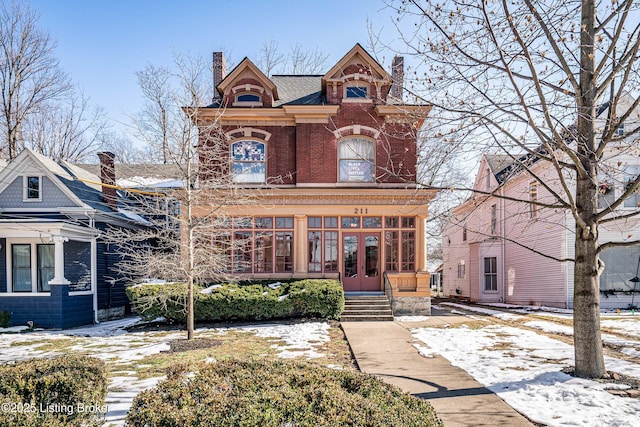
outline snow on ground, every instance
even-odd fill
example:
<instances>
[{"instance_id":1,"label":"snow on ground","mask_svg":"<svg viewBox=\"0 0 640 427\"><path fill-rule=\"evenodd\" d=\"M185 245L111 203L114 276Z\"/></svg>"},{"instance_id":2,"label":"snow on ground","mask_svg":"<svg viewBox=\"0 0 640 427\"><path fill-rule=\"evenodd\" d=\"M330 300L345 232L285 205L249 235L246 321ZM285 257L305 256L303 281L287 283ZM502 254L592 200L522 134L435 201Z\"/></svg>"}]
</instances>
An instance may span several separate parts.
<instances>
[{"instance_id":1,"label":"snow on ground","mask_svg":"<svg viewBox=\"0 0 640 427\"><path fill-rule=\"evenodd\" d=\"M575 378L561 372L564 367L573 366L573 347L532 331L508 326L492 325L477 329L465 327L441 329L435 328L420 328L413 331L415 337L422 341L428 349L445 357L454 365L461 368L498 395L511 406L536 422L551 426L636 426L640 418L640 400L615 396L605 391L606 384ZM605 362L608 369L640 378L640 365L615 359L607 358Z\"/></svg>"},{"instance_id":2,"label":"snow on ground","mask_svg":"<svg viewBox=\"0 0 640 427\"><path fill-rule=\"evenodd\" d=\"M456 307L467 311L471 311L476 313L485 314L504 320L509 321L518 321L523 319L523 316L502 311L498 310L493 310L485 308L473 306L469 306L461 304L455 303L442 303L442 305L450 307Z\"/></svg>"},{"instance_id":3,"label":"snow on ground","mask_svg":"<svg viewBox=\"0 0 640 427\"><path fill-rule=\"evenodd\" d=\"M274 344L271 346L279 351L278 357L288 359L288 358L305 357L310 359L322 357L324 355L317 352L316 347L324 344L329 341L329 324L325 322L308 322L310 323L288 324L271 324L244 326L235 329L247 331L255 332L258 337L267 338L274 338L284 341L286 345Z\"/></svg>"},{"instance_id":4,"label":"snow on ground","mask_svg":"<svg viewBox=\"0 0 640 427\"><path fill-rule=\"evenodd\" d=\"M110 369L116 376L111 378L106 399L108 409L105 426L122 426L127 413L136 395L140 392L156 385L164 377L159 377L140 380L135 376L135 371L118 371L120 365L140 360L147 356L159 353L170 348L169 342L184 338L184 331L167 332L163 331L141 331L127 332L126 328L140 322L140 318L134 317L89 326L61 331L36 331L29 333L3 333L0 342L0 363L4 363L38 357L51 357L70 351L89 355L103 359L110 364ZM195 332L199 335L221 334L231 330L251 331L260 337L283 341L284 343L274 343L272 347L278 350L278 358L293 358L297 357L316 358L324 356L318 352L318 347L329 341L329 324L325 322L308 322L293 324L265 324L242 326L227 328L200 328ZM52 340L63 340L64 346L51 346ZM5 332L18 332L11 329Z\"/></svg>"}]
</instances>

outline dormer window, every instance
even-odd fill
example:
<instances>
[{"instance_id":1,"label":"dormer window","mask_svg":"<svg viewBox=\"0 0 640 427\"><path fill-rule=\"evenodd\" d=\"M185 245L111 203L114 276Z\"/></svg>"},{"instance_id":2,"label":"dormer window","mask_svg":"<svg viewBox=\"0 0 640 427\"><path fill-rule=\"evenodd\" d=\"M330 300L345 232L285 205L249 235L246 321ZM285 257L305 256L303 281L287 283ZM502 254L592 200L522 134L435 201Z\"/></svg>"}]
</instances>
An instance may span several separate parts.
<instances>
[{"instance_id":1,"label":"dormer window","mask_svg":"<svg viewBox=\"0 0 640 427\"><path fill-rule=\"evenodd\" d=\"M235 96L235 100L233 104L235 106L262 106L262 99L260 95L255 93L248 93L240 93Z\"/></svg>"},{"instance_id":2,"label":"dormer window","mask_svg":"<svg viewBox=\"0 0 640 427\"><path fill-rule=\"evenodd\" d=\"M350 102L370 102L369 84L367 82L351 81L345 83L343 101Z\"/></svg>"},{"instance_id":3,"label":"dormer window","mask_svg":"<svg viewBox=\"0 0 640 427\"><path fill-rule=\"evenodd\" d=\"M361 86L347 86L346 89L346 97L349 98L367 98L368 94L367 87Z\"/></svg>"},{"instance_id":4,"label":"dormer window","mask_svg":"<svg viewBox=\"0 0 640 427\"><path fill-rule=\"evenodd\" d=\"M41 177L39 176L25 176L23 180L23 201L42 201Z\"/></svg>"},{"instance_id":5,"label":"dormer window","mask_svg":"<svg viewBox=\"0 0 640 427\"><path fill-rule=\"evenodd\" d=\"M231 89L233 94L233 106L246 107L263 107L263 95L266 93L263 87L251 84L240 84L242 85L235 86Z\"/></svg>"},{"instance_id":6,"label":"dormer window","mask_svg":"<svg viewBox=\"0 0 640 427\"><path fill-rule=\"evenodd\" d=\"M264 183L266 179L265 150L265 144L257 141L244 140L235 142L231 144L232 164L233 181L237 183Z\"/></svg>"}]
</instances>

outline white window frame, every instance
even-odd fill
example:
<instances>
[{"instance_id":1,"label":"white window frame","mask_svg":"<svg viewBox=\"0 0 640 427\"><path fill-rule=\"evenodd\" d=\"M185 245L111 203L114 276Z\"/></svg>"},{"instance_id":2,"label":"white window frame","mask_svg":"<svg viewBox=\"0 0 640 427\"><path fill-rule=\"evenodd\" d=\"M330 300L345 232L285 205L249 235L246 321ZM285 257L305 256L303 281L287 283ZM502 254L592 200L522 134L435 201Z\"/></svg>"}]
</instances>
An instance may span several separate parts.
<instances>
[{"instance_id":1,"label":"white window frame","mask_svg":"<svg viewBox=\"0 0 640 427\"><path fill-rule=\"evenodd\" d=\"M16 295L27 295L31 296L35 295L50 296L50 291L38 291L37 283L38 275L37 271L38 267L37 248L38 244L50 244L37 239L7 239L6 242L6 293ZM30 245L30 264L31 286L31 291L14 291L13 286L13 245Z\"/></svg>"},{"instance_id":2,"label":"white window frame","mask_svg":"<svg viewBox=\"0 0 640 427\"><path fill-rule=\"evenodd\" d=\"M458 268L457 275L458 278L465 278L466 273L466 269L465 260L460 260L458 264Z\"/></svg>"},{"instance_id":3,"label":"white window frame","mask_svg":"<svg viewBox=\"0 0 640 427\"><path fill-rule=\"evenodd\" d=\"M35 174L23 175L23 202L42 202L43 184L43 176ZM29 178L38 178L38 198L32 198L28 197L29 195L29 188L28 186L29 182Z\"/></svg>"},{"instance_id":4,"label":"white window frame","mask_svg":"<svg viewBox=\"0 0 640 427\"><path fill-rule=\"evenodd\" d=\"M255 139L243 138L230 142L229 149L231 165L231 171L233 175L233 182L237 184L262 184L266 183L267 173L267 142ZM240 143L248 143L262 144L263 148L263 158L258 160L237 160L234 156L234 145ZM235 164L239 164L244 163L248 164L253 163L262 163L262 165L264 172L261 180L254 181L252 180L242 179L243 176L249 176L252 174L236 174L233 169Z\"/></svg>"},{"instance_id":5,"label":"white window frame","mask_svg":"<svg viewBox=\"0 0 640 427\"><path fill-rule=\"evenodd\" d=\"M529 198L530 202L529 207L529 215L530 219L538 219L538 205L536 204L538 201L538 181L532 181L529 185Z\"/></svg>"},{"instance_id":6,"label":"white window frame","mask_svg":"<svg viewBox=\"0 0 640 427\"><path fill-rule=\"evenodd\" d=\"M497 293L499 289L498 282L498 258L495 256L488 256L483 258L483 292L488 293ZM486 261L491 259L495 260L495 271L486 271L486 265L487 267ZM495 283L495 289L487 289L487 279L491 278L492 285Z\"/></svg>"},{"instance_id":7,"label":"white window frame","mask_svg":"<svg viewBox=\"0 0 640 427\"><path fill-rule=\"evenodd\" d=\"M349 184L353 183L364 184L369 183L371 184L376 182L376 142L368 138L365 138L359 135L351 135L338 141L337 145L338 151L337 160L338 158L338 182ZM370 164L371 172L371 179L351 179L350 175L343 177L342 170L342 161L348 161L368 163ZM361 153L353 152L353 156L349 157L342 157L341 153L343 144L345 144L351 140L361 140L367 142L370 146L371 158L362 157Z\"/></svg>"},{"instance_id":8,"label":"white window frame","mask_svg":"<svg viewBox=\"0 0 640 427\"><path fill-rule=\"evenodd\" d=\"M373 101L371 97L371 86L369 82L363 81L346 81L343 86L343 102L350 103L372 103ZM355 88L364 88L366 91L366 97L347 97L348 88Z\"/></svg>"}]
</instances>

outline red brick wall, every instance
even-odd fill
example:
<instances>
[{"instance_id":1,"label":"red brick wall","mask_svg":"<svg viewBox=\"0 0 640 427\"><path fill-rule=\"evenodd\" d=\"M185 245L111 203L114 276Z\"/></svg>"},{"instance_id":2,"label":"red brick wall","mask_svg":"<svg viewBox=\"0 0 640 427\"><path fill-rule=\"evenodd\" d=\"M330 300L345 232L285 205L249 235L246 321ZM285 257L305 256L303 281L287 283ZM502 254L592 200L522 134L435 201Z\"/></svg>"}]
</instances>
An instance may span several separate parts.
<instances>
[{"instance_id":1,"label":"red brick wall","mask_svg":"<svg viewBox=\"0 0 640 427\"><path fill-rule=\"evenodd\" d=\"M262 83L256 79L248 78L243 78L233 83L232 87L248 84L263 87ZM223 105L232 106L235 99L234 99L236 94L229 90L229 93L225 94L223 98ZM271 107L273 100L271 96L265 92L262 95L262 101L264 107Z\"/></svg>"}]
</instances>

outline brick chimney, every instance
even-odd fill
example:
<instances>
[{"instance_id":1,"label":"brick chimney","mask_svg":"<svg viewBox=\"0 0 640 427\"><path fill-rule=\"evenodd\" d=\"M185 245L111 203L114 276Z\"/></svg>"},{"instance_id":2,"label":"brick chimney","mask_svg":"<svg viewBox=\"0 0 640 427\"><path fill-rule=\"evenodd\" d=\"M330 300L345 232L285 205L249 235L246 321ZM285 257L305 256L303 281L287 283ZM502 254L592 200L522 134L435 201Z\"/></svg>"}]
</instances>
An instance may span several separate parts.
<instances>
[{"instance_id":1,"label":"brick chimney","mask_svg":"<svg viewBox=\"0 0 640 427\"><path fill-rule=\"evenodd\" d=\"M404 57L400 56L395 56L392 61L392 79L393 83L390 92L391 96L401 101L403 100L404 73Z\"/></svg>"},{"instance_id":2,"label":"brick chimney","mask_svg":"<svg viewBox=\"0 0 640 427\"><path fill-rule=\"evenodd\" d=\"M213 52L213 101L214 103L221 100L221 96L217 89L217 87L226 76L226 60L223 52Z\"/></svg>"},{"instance_id":3,"label":"brick chimney","mask_svg":"<svg viewBox=\"0 0 640 427\"><path fill-rule=\"evenodd\" d=\"M99 152L98 156L100 160L100 178L103 185L102 188L102 199L111 209L116 210L116 200L117 200L115 184L116 184L115 169L114 159L115 155L110 152Z\"/></svg>"}]
</instances>

